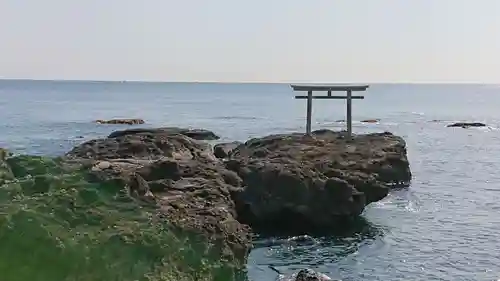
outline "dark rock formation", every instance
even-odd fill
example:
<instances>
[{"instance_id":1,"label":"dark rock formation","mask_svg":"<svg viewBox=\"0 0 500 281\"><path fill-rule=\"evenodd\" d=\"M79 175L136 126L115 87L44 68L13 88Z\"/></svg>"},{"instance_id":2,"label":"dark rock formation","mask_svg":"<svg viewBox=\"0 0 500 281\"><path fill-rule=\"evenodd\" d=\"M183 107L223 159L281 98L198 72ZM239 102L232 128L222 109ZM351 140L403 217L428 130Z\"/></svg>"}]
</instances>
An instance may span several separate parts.
<instances>
[{"instance_id":1,"label":"dark rock formation","mask_svg":"<svg viewBox=\"0 0 500 281\"><path fill-rule=\"evenodd\" d=\"M220 248L222 256L245 258L250 248L250 225L256 231L263 229L274 231L286 229L306 233L315 230L338 226L338 222L358 216L368 203L378 201L386 196L391 184L407 184L411 178L404 140L389 133L354 136L353 140L347 139L345 133L326 130L315 131L311 137L302 134L274 135L250 140L234 148L224 160L218 159L208 144L194 139L182 133L170 133L169 128L120 131L113 133L107 138L88 141L76 147L64 156L65 163L89 167L93 180L116 182L125 187L131 195L156 205L160 213L175 226L200 234L214 242Z\"/></svg>"},{"instance_id":2,"label":"dark rock formation","mask_svg":"<svg viewBox=\"0 0 500 281\"><path fill-rule=\"evenodd\" d=\"M446 126L449 127L459 127L463 128L478 127L483 127L487 126L486 124L477 122L460 122L452 124Z\"/></svg>"},{"instance_id":3,"label":"dark rock formation","mask_svg":"<svg viewBox=\"0 0 500 281\"><path fill-rule=\"evenodd\" d=\"M226 164L227 168L237 173L243 181L244 187L234 194L240 220L255 227L283 229L290 228L294 231L303 232L335 226L340 220L359 215L367 204L380 200L388 194L389 186L393 184L408 184L411 178L404 139L387 133L354 136L354 140L348 140L343 133L338 133L327 130L314 131L312 137L301 134L283 135L276 135L250 140L234 150Z\"/></svg>"},{"instance_id":4,"label":"dark rock formation","mask_svg":"<svg viewBox=\"0 0 500 281\"><path fill-rule=\"evenodd\" d=\"M364 119L366 120L362 120L359 122L366 123L376 123L380 122L380 119Z\"/></svg>"},{"instance_id":5,"label":"dark rock formation","mask_svg":"<svg viewBox=\"0 0 500 281\"><path fill-rule=\"evenodd\" d=\"M170 135L179 134L184 135L193 139L200 140L216 140L220 138L213 132L208 130L200 129L192 129L172 127L165 127L163 128L138 128L120 131L116 131L110 134L107 138L112 138L119 137L127 135L142 134L159 134Z\"/></svg>"},{"instance_id":6,"label":"dark rock formation","mask_svg":"<svg viewBox=\"0 0 500 281\"><path fill-rule=\"evenodd\" d=\"M95 120L95 123L102 124L117 124L132 125L143 124L146 122L142 119L116 119L106 120L102 120L98 119L100 120Z\"/></svg>"},{"instance_id":7,"label":"dark rock formation","mask_svg":"<svg viewBox=\"0 0 500 281\"><path fill-rule=\"evenodd\" d=\"M236 142L226 143L224 143L218 144L214 146L214 155L218 158L223 159L228 157L232 151L238 147L239 145L243 145L242 144L241 142L234 141Z\"/></svg>"}]
</instances>

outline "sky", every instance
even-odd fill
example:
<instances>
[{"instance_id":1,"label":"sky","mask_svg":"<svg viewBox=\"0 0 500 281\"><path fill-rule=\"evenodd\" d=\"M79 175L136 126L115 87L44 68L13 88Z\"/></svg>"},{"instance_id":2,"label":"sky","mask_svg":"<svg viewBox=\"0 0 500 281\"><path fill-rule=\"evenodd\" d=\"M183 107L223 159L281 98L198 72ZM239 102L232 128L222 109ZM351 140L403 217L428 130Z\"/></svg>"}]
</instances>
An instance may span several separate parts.
<instances>
[{"instance_id":1,"label":"sky","mask_svg":"<svg viewBox=\"0 0 500 281\"><path fill-rule=\"evenodd\" d=\"M0 78L11 79L122 80L169 81L267 82L470 82L500 83L500 0L306 0L141 0L0 0Z\"/></svg>"}]
</instances>

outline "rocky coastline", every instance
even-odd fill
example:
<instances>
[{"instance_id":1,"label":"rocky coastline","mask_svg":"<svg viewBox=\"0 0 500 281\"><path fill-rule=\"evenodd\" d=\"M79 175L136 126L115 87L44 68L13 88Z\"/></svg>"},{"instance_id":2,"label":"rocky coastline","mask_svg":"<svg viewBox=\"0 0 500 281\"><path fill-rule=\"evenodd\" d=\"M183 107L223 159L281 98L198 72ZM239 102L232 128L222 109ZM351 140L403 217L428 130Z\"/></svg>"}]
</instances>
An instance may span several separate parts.
<instances>
[{"instance_id":1,"label":"rocky coastline","mask_svg":"<svg viewBox=\"0 0 500 281\"><path fill-rule=\"evenodd\" d=\"M60 159L65 170L86 170L92 182L112 183L143 203L152 206L156 215L178 229L199 237L215 246L215 255L239 268L243 267L252 245L252 236L261 232L305 234L341 227L343 221L358 217L363 211L366 205L383 199L392 187L409 185L412 177L406 151L406 143L402 138L389 133L358 135L349 140L345 133L326 130L314 131L310 137L300 133L273 135L249 140L244 143L235 142L213 146L204 140L220 139L215 133L200 129L196 130L177 128L160 128L156 129L134 129L114 132L106 138L90 140L75 147Z\"/></svg>"}]
</instances>

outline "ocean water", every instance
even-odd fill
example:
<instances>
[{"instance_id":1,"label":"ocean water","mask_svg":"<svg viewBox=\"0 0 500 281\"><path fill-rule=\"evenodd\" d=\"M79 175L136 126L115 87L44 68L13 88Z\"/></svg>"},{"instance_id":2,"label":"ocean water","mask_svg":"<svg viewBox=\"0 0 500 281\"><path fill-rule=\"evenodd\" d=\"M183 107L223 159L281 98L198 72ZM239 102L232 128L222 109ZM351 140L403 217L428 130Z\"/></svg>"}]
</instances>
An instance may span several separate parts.
<instances>
[{"instance_id":1,"label":"ocean water","mask_svg":"<svg viewBox=\"0 0 500 281\"><path fill-rule=\"evenodd\" d=\"M365 99L353 101L353 128L356 133L390 131L406 138L411 166L414 177L411 187L394 191L385 199L367 207L359 226L339 237L283 238L262 238L257 240L249 258L248 267L248 278L255 281L276 280L278 273L289 274L303 268L312 268L342 280L470 280L487 281L500 279L500 157L500 85L433 85L381 84L371 86L365 94ZM295 94L287 84L243 84L68 82L16 81L0 80L0 146L21 153L44 155L60 155L82 141L106 135L122 126L93 124L92 120L124 117L145 119L148 127L171 126L206 128L215 131L225 140L244 140L255 136L305 130L305 101L292 98ZM314 128L343 129L343 124L335 121L345 118L345 101L337 100L329 101L315 100L313 106ZM445 127L454 121L477 121L487 123L490 127L467 129ZM382 120L376 124L364 124L356 121L375 118Z\"/></svg>"}]
</instances>

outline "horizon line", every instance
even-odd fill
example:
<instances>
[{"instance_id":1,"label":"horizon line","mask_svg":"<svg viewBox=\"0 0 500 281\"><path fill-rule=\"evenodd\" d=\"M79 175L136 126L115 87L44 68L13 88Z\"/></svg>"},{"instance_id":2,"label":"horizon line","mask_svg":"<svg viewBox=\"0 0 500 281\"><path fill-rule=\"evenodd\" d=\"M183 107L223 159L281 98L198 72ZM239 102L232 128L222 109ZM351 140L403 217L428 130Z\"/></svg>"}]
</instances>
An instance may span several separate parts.
<instances>
[{"instance_id":1,"label":"horizon line","mask_svg":"<svg viewBox=\"0 0 500 281\"><path fill-rule=\"evenodd\" d=\"M459 84L482 85L498 85L500 82L487 82L465 81L402 81L370 82L352 81L348 82L344 81L338 81L334 82L330 81L295 80L279 81L260 81L256 80L252 81L227 81L205 80L173 80L169 81L163 80L131 80L127 79L123 80L115 80L111 79L107 80L83 79L44 79L22 78L4 78L0 77L0 81L50 82L78 82L101 83L183 83L216 84L361 84L359 83L366 84L404 84L408 85L415 84Z\"/></svg>"}]
</instances>

